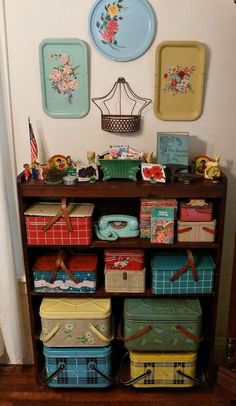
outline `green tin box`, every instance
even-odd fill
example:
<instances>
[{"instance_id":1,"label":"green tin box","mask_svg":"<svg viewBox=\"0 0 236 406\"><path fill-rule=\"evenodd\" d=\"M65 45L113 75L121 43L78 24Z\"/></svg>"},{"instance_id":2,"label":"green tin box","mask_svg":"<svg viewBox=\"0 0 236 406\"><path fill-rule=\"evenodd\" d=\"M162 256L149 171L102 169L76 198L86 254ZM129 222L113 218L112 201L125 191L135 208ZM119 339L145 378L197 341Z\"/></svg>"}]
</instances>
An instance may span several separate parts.
<instances>
[{"instance_id":1,"label":"green tin box","mask_svg":"<svg viewBox=\"0 0 236 406\"><path fill-rule=\"evenodd\" d=\"M201 340L201 323L202 313L200 303L198 299L146 298L128 298L124 300L124 344L127 349L133 351L197 351Z\"/></svg>"}]
</instances>

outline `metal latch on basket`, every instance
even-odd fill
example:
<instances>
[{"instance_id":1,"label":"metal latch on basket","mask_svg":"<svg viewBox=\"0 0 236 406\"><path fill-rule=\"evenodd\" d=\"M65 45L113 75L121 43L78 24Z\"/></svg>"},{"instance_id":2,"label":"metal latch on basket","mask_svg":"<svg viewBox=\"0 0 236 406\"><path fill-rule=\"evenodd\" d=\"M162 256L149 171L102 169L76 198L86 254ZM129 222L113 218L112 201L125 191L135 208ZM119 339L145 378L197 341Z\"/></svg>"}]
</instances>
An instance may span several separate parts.
<instances>
[{"instance_id":1,"label":"metal latch on basket","mask_svg":"<svg viewBox=\"0 0 236 406\"><path fill-rule=\"evenodd\" d=\"M43 230L46 232L52 225L56 223L56 221L60 219L63 215L67 226L68 231L70 232L72 231L72 227L68 211L66 202L66 198L62 198L61 201L61 207L57 214L51 218L51 220L43 226Z\"/></svg>"},{"instance_id":2,"label":"metal latch on basket","mask_svg":"<svg viewBox=\"0 0 236 406\"><path fill-rule=\"evenodd\" d=\"M123 280L127 280L127 272L123 272Z\"/></svg>"}]
</instances>

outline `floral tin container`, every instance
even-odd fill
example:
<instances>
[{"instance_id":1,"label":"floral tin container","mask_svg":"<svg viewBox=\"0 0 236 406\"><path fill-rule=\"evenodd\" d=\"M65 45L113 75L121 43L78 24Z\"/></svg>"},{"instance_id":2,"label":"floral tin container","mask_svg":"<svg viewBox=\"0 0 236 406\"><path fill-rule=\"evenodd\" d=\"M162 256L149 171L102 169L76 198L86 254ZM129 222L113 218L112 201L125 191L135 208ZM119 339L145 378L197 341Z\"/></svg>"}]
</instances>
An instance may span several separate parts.
<instances>
[{"instance_id":1,"label":"floral tin container","mask_svg":"<svg viewBox=\"0 0 236 406\"><path fill-rule=\"evenodd\" d=\"M198 252L193 255L193 263L191 264L185 251L171 252L159 251L151 258L152 284L152 294L188 294L211 293L213 289L215 270L215 263L211 255Z\"/></svg>"},{"instance_id":2,"label":"floral tin container","mask_svg":"<svg viewBox=\"0 0 236 406\"><path fill-rule=\"evenodd\" d=\"M142 270L144 267L144 251L142 250L136 249L108 249L104 251L104 256L106 268L106 270Z\"/></svg>"},{"instance_id":3,"label":"floral tin container","mask_svg":"<svg viewBox=\"0 0 236 406\"><path fill-rule=\"evenodd\" d=\"M48 386L53 387L67 388L71 387L78 388L102 388L110 385L111 371L112 368L111 363L111 355L112 351L110 345L104 347L82 348L56 348L44 347L44 352L46 368L46 373Z\"/></svg>"},{"instance_id":4,"label":"floral tin container","mask_svg":"<svg viewBox=\"0 0 236 406\"><path fill-rule=\"evenodd\" d=\"M177 223L177 241L182 242L214 242L215 240L216 226L216 220L213 220L209 222L190 222L178 220Z\"/></svg>"},{"instance_id":5,"label":"floral tin container","mask_svg":"<svg viewBox=\"0 0 236 406\"><path fill-rule=\"evenodd\" d=\"M53 254L39 255L33 265L32 269L34 277L34 285L35 291L42 292L53 292L58 293L62 292L73 293L95 293L96 289L97 273L97 263L98 259L96 254L89 254L91 255L81 254L69 256L64 256L63 253L57 255Z\"/></svg>"},{"instance_id":6,"label":"floral tin container","mask_svg":"<svg viewBox=\"0 0 236 406\"><path fill-rule=\"evenodd\" d=\"M112 339L111 312L111 300L107 298L105 299L79 298L65 298L43 298L40 308L40 313L42 329L40 338L44 345L50 347L97 347L109 345Z\"/></svg>"},{"instance_id":7,"label":"floral tin container","mask_svg":"<svg viewBox=\"0 0 236 406\"><path fill-rule=\"evenodd\" d=\"M147 388L164 387L181 388L190 387L194 385L197 354L194 352L161 353L153 352L130 352L130 371L131 379L137 378L133 384L134 387L139 388ZM146 376L142 375L146 373ZM141 379L138 379L139 375Z\"/></svg>"},{"instance_id":8,"label":"floral tin container","mask_svg":"<svg viewBox=\"0 0 236 406\"><path fill-rule=\"evenodd\" d=\"M89 245L92 241L92 216L94 208L94 205L89 203L70 204L65 208L59 203L34 203L24 212L26 225L27 241L29 245Z\"/></svg>"},{"instance_id":9,"label":"floral tin container","mask_svg":"<svg viewBox=\"0 0 236 406\"><path fill-rule=\"evenodd\" d=\"M186 352L191 351L196 351L199 347L201 331L201 323L202 313L200 303L198 299L150 298L127 298L124 302L124 344L127 349L133 351L182 351Z\"/></svg>"}]
</instances>

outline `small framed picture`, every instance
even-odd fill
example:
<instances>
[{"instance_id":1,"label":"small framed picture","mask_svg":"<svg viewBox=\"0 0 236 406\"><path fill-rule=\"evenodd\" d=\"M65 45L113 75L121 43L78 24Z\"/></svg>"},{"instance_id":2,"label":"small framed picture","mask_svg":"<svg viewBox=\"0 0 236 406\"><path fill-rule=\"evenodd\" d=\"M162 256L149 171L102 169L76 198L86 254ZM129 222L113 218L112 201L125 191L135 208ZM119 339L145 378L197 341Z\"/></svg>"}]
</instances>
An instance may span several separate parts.
<instances>
[{"instance_id":1,"label":"small framed picture","mask_svg":"<svg viewBox=\"0 0 236 406\"><path fill-rule=\"evenodd\" d=\"M158 132L157 135L157 163L162 165L171 164L177 164L181 165L188 166L189 160L189 132Z\"/></svg>"},{"instance_id":2,"label":"small framed picture","mask_svg":"<svg viewBox=\"0 0 236 406\"><path fill-rule=\"evenodd\" d=\"M165 166L157 164L146 163L142 163L141 166L141 172L143 180L148 181L152 183L165 183L166 181L166 177Z\"/></svg>"},{"instance_id":3,"label":"small framed picture","mask_svg":"<svg viewBox=\"0 0 236 406\"><path fill-rule=\"evenodd\" d=\"M81 164L77 164L77 168L78 180L80 182L94 182L97 180L98 180L99 175L98 174L98 168L96 164L85 165Z\"/></svg>"}]
</instances>

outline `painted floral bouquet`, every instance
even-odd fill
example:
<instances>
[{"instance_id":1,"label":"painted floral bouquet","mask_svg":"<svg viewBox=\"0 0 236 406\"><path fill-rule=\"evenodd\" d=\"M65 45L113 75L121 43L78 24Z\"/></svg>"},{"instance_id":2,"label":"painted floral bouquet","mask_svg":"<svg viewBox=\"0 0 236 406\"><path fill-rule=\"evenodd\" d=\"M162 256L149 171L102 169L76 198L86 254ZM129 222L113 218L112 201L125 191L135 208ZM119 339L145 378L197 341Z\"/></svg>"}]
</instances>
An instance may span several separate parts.
<instances>
[{"instance_id":1,"label":"painted floral bouquet","mask_svg":"<svg viewBox=\"0 0 236 406\"><path fill-rule=\"evenodd\" d=\"M64 53L65 54L52 54L50 57L58 61L58 65L54 67L51 71L49 75L49 79L54 90L58 93L64 95L68 96L68 103L72 103L73 96L75 92L79 86L79 80L78 82L76 71L79 67L79 65L73 66L70 61L70 56Z\"/></svg>"},{"instance_id":2,"label":"painted floral bouquet","mask_svg":"<svg viewBox=\"0 0 236 406\"><path fill-rule=\"evenodd\" d=\"M192 91L192 84L190 79L196 69L196 67L195 66L182 68L179 64L175 66L168 67L165 69L164 76L164 80L167 81L164 90L171 94L183 94Z\"/></svg>"}]
</instances>

